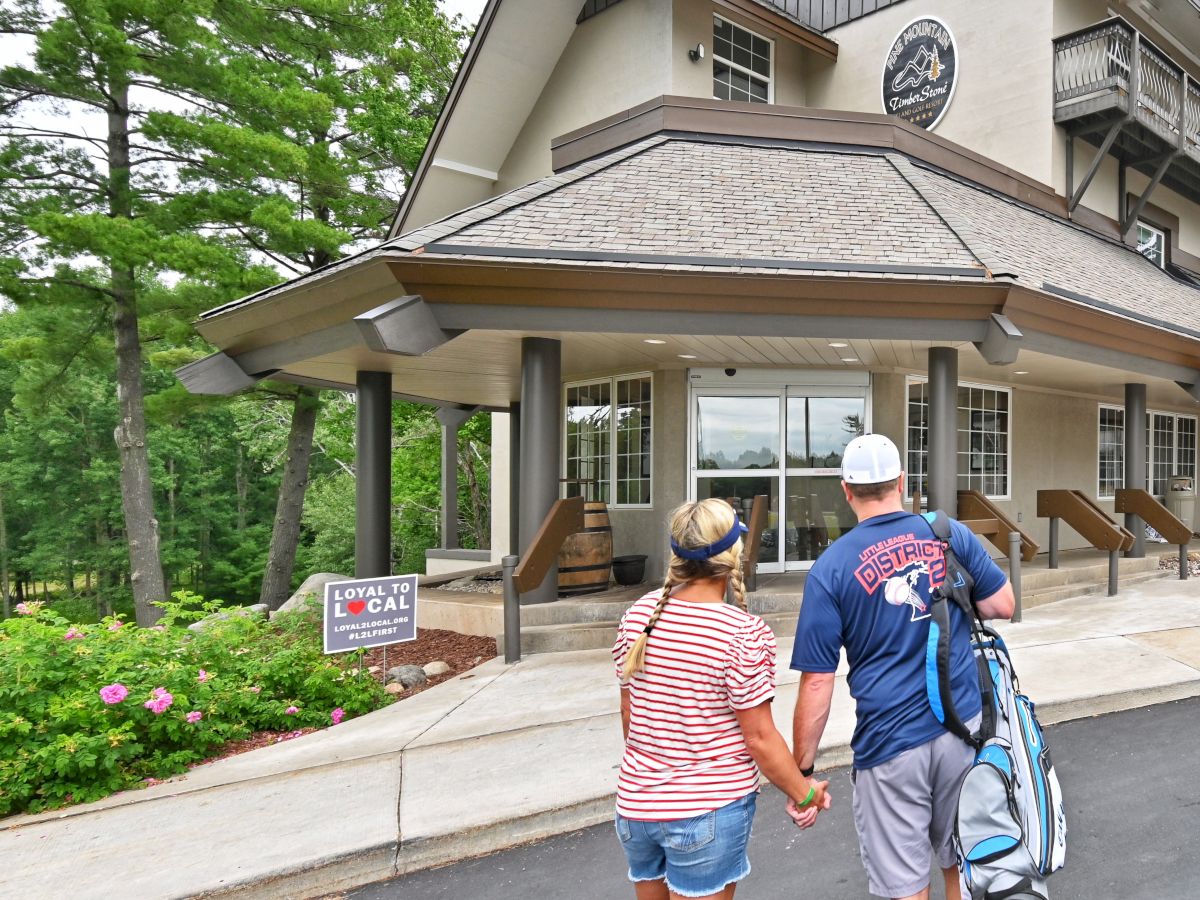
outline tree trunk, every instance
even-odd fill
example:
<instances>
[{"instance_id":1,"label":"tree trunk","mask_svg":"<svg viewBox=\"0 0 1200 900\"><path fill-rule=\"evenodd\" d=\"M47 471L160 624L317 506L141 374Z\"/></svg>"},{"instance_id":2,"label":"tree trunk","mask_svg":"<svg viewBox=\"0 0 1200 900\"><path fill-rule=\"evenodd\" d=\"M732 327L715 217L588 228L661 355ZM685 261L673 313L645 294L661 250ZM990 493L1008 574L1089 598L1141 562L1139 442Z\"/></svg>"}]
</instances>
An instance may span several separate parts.
<instances>
[{"instance_id":1,"label":"tree trunk","mask_svg":"<svg viewBox=\"0 0 1200 900\"><path fill-rule=\"evenodd\" d=\"M3 504L3 490L0 488L0 607L2 607L2 618L8 618L11 614L11 600L10 596L8 543Z\"/></svg>"},{"instance_id":2,"label":"tree trunk","mask_svg":"<svg viewBox=\"0 0 1200 900\"><path fill-rule=\"evenodd\" d=\"M313 435L320 404L318 391L300 386L295 397L287 450L287 460L280 486L271 542L259 602L267 604L271 610L277 609L288 599L293 574L305 494L308 481Z\"/></svg>"},{"instance_id":3,"label":"tree trunk","mask_svg":"<svg viewBox=\"0 0 1200 900\"><path fill-rule=\"evenodd\" d=\"M247 514L248 479L245 471L244 456L240 443L236 448L235 484L237 500L237 507L236 528L239 535L245 531L247 524Z\"/></svg>"},{"instance_id":4,"label":"tree trunk","mask_svg":"<svg viewBox=\"0 0 1200 900\"><path fill-rule=\"evenodd\" d=\"M161 616L161 610L153 604L167 598L160 559L158 525L155 515L145 424L141 350L136 303L136 280L133 266L115 261L110 267L111 287L114 297L112 316L116 356L116 371L119 421L113 433L119 455L123 513L130 558L130 579L137 623L142 626L153 625ZM128 93L128 84L119 83L111 85L114 100L109 109L107 146L110 181L110 216L131 219Z\"/></svg>"}]
</instances>

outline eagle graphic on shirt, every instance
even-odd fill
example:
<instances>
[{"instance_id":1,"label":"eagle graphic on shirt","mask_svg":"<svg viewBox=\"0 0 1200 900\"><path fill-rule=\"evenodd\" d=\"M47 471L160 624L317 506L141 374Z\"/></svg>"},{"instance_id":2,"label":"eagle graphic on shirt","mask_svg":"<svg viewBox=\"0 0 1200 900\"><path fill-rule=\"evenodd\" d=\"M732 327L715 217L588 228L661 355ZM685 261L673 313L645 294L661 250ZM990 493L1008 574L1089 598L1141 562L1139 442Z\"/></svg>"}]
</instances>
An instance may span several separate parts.
<instances>
[{"instance_id":1,"label":"eagle graphic on shirt","mask_svg":"<svg viewBox=\"0 0 1200 900\"><path fill-rule=\"evenodd\" d=\"M929 602L933 587L941 583L946 571L945 561L940 542L936 540L918 539L912 532L892 537L869 546L859 555L860 563L853 575L869 596L874 596L882 587L883 599L891 605L911 607L910 623L930 617Z\"/></svg>"}]
</instances>

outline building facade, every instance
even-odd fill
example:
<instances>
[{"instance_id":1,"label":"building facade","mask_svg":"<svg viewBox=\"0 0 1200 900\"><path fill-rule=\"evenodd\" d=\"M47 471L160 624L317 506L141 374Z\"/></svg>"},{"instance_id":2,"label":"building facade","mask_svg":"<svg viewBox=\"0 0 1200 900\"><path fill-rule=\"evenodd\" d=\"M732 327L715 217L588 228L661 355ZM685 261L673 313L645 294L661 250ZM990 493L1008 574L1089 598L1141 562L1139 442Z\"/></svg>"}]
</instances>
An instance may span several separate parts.
<instances>
[{"instance_id":1,"label":"building facade","mask_svg":"<svg viewBox=\"0 0 1200 900\"><path fill-rule=\"evenodd\" d=\"M1110 513L1118 488L1143 487L1164 500L1195 495L1200 356L1200 18L1190 5L1088 0L589 0L580 7L544 0L491 0L388 242L328 268L205 314L196 326L221 352L180 374L194 391L233 391L266 376L437 403L450 440L459 418L475 408L494 411L493 559L527 545L554 497L575 492L609 504L616 554L647 553L653 578L666 558L665 515L681 501L711 496L770 499L759 571L803 571L853 519L837 488L841 448L860 431L888 433L905 452L911 487L935 505L956 509L959 491L974 491L1044 548L1049 520L1038 516L1039 490L1077 489ZM448 520L445 553L432 552L431 566L467 566ZM1064 527L1061 547L1085 546L1085 538ZM379 474L359 489L380 490Z\"/></svg>"}]
</instances>

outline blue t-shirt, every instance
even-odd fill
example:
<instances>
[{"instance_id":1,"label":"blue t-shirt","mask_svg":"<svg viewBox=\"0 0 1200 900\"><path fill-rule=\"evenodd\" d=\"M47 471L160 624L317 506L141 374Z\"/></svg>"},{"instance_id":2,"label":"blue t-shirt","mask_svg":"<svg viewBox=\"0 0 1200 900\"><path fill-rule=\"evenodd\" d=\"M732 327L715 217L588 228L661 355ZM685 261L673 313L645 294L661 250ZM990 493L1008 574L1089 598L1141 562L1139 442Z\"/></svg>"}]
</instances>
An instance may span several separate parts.
<instances>
[{"instance_id":1,"label":"blue t-shirt","mask_svg":"<svg viewBox=\"0 0 1200 900\"><path fill-rule=\"evenodd\" d=\"M837 669L840 648L845 645L849 666L848 686L856 702L857 723L852 741L855 768L870 769L945 732L931 711L926 688L925 657L932 588L944 577L945 562L941 546L926 518L900 511L866 519L831 545L816 561L807 577L790 668L804 672L831 673ZM982 711L977 672L970 648L968 619L956 605L951 604L951 677L955 707L964 722ZM959 561L975 579L973 598L985 599L1003 588L1007 578L971 531L957 521L951 521L951 545Z\"/></svg>"}]
</instances>

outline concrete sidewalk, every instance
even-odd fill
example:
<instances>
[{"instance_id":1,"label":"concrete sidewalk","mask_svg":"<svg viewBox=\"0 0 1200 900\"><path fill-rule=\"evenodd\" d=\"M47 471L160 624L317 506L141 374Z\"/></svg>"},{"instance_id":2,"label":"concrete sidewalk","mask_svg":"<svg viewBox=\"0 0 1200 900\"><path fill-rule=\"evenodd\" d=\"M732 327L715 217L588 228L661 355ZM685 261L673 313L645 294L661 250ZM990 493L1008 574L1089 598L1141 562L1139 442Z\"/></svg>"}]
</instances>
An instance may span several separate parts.
<instances>
[{"instance_id":1,"label":"concrete sidewalk","mask_svg":"<svg viewBox=\"0 0 1200 900\"><path fill-rule=\"evenodd\" d=\"M164 784L61 811L0 821L0 895L30 898L167 898L232 894L267 897L312 897L603 821L609 817L621 747L617 688L607 650L539 655L507 668L499 659L384 710L317 733L208 765ZM1025 691L1036 700L1044 724L1200 694L1200 581L1163 580L1131 586L1113 598L1079 597L1029 611L1021 624L1001 623ZM819 764L825 768L848 762L853 713L844 678L839 677ZM781 635L776 721L788 735L798 676L786 668L792 640Z\"/></svg>"}]
</instances>

